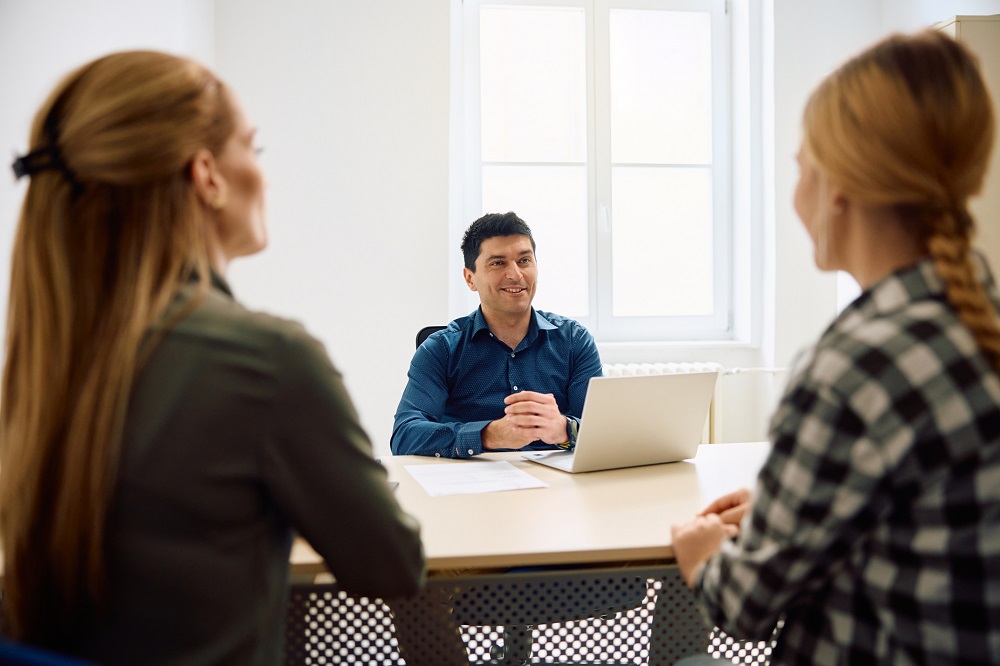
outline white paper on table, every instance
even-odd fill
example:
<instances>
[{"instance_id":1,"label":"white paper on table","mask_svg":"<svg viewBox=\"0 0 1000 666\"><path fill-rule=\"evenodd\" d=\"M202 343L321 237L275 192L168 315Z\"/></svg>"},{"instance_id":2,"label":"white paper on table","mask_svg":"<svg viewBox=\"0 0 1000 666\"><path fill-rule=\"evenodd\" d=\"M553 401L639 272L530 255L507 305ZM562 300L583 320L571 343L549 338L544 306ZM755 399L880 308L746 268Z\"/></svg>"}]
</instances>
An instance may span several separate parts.
<instances>
[{"instance_id":1,"label":"white paper on table","mask_svg":"<svg viewBox=\"0 0 1000 666\"><path fill-rule=\"evenodd\" d=\"M404 467L431 497L458 494L472 494L547 487L548 485L506 461L471 461L451 463L416 465L408 465Z\"/></svg>"}]
</instances>

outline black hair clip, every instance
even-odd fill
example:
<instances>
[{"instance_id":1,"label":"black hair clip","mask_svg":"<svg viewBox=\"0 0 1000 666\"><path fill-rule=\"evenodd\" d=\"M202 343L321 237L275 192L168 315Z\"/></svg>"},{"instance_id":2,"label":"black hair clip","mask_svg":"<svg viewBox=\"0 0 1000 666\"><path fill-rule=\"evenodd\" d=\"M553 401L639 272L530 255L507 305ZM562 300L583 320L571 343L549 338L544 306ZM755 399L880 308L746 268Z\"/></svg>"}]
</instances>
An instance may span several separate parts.
<instances>
[{"instance_id":1,"label":"black hair clip","mask_svg":"<svg viewBox=\"0 0 1000 666\"><path fill-rule=\"evenodd\" d=\"M51 146L47 146L31 152L18 158L13 162L12 166L16 179L50 169L54 169L62 171L64 167L60 156L56 150Z\"/></svg>"},{"instance_id":2,"label":"black hair clip","mask_svg":"<svg viewBox=\"0 0 1000 666\"><path fill-rule=\"evenodd\" d=\"M60 171L72 187L74 198L82 192L83 187L73 172L64 162L56 144L50 144L15 159L11 166L17 180L24 176L30 176L48 170Z\"/></svg>"}]
</instances>

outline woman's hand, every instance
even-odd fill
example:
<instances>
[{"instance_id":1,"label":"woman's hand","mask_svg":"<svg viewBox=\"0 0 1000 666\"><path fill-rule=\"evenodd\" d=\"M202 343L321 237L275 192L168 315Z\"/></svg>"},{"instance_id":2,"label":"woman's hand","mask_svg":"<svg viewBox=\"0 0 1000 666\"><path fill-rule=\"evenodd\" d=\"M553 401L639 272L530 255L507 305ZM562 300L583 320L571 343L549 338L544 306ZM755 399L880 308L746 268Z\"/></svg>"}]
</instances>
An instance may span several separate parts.
<instances>
[{"instance_id":1,"label":"woman's hand","mask_svg":"<svg viewBox=\"0 0 1000 666\"><path fill-rule=\"evenodd\" d=\"M743 488L718 498L697 515L705 516L716 513L724 524L733 525L738 527L750 506L751 494L750 489Z\"/></svg>"},{"instance_id":2,"label":"woman's hand","mask_svg":"<svg viewBox=\"0 0 1000 666\"><path fill-rule=\"evenodd\" d=\"M690 522L672 527L672 537L674 554L682 574L687 584L692 586L700 568L713 554L719 550L723 539L736 536L739 532L739 526L751 503L751 494L749 489L743 488L718 498L710 504Z\"/></svg>"},{"instance_id":3,"label":"woman's hand","mask_svg":"<svg viewBox=\"0 0 1000 666\"><path fill-rule=\"evenodd\" d=\"M692 521L678 525L673 525L671 529L673 550L679 568L688 586L692 588L699 570L708 559L720 549L722 541L738 534L738 527L723 522L719 515L713 514L696 516Z\"/></svg>"}]
</instances>

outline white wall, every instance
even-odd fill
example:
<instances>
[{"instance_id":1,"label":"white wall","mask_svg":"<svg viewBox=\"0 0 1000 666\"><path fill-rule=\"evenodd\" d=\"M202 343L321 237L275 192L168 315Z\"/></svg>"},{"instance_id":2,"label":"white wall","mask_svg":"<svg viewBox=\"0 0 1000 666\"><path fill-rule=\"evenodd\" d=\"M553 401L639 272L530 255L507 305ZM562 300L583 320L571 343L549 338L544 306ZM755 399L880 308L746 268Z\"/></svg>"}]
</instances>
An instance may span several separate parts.
<instances>
[{"instance_id":1,"label":"white wall","mask_svg":"<svg viewBox=\"0 0 1000 666\"><path fill-rule=\"evenodd\" d=\"M913 31L958 15L991 15L1000 14L1000 0L882 0L882 28L887 33L897 31Z\"/></svg>"},{"instance_id":2,"label":"white wall","mask_svg":"<svg viewBox=\"0 0 1000 666\"><path fill-rule=\"evenodd\" d=\"M869 0L774 0L774 98L773 215L764 216L774 227L774 261L767 264L774 269L772 358L775 365L786 366L803 346L815 340L836 313L836 279L834 274L822 274L814 267L812 246L793 209L792 200L797 178L795 158L801 137L801 115L808 96L819 81L848 57L880 37L880 5Z\"/></svg>"},{"instance_id":3,"label":"white wall","mask_svg":"<svg viewBox=\"0 0 1000 666\"><path fill-rule=\"evenodd\" d=\"M136 47L157 48L192 56L212 66L234 89L259 131L265 150L261 160L269 181L270 247L261 255L235 263L228 274L238 297L248 305L300 320L325 344L344 376L378 451L387 451L391 425L418 328L446 318L449 0L373 0L362 2L323 2L304 0L170 0L135 2L131 0L0 0L0 91L0 145L23 153L33 112L60 77L79 64L108 51ZM25 185L5 176L0 177L0 318L5 312L11 236Z\"/></svg>"},{"instance_id":4,"label":"white wall","mask_svg":"<svg viewBox=\"0 0 1000 666\"><path fill-rule=\"evenodd\" d=\"M73 0L0 0L0 125L0 282L0 321L5 319L9 279L9 257L14 228L27 182L14 183L9 167L14 155L26 152L31 121L37 109L59 80L72 69L98 56L112 51L134 48L152 48L191 55L211 65L214 25L211 1L205 0L149 0L140 4L130 0L105 0L83 3Z\"/></svg>"},{"instance_id":5,"label":"white wall","mask_svg":"<svg viewBox=\"0 0 1000 666\"><path fill-rule=\"evenodd\" d=\"M319 2L312 0L216 0L217 73L236 90L254 123L261 129L262 163L270 181L268 207L271 246L261 255L234 263L229 274L236 294L248 305L299 319L322 340L342 373L378 452L387 452L393 415L403 388L418 328L447 320L448 138L449 84L449 0L370 0L363 2Z\"/></svg>"},{"instance_id":6,"label":"white wall","mask_svg":"<svg viewBox=\"0 0 1000 666\"><path fill-rule=\"evenodd\" d=\"M448 255L459 251L448 242L449 0L183 0L88 0L0 0L0 91L0 147L23 153L31 115L62 73L96 55L121 48L154 47L193 56L210 65L233 86L260 133L269 188L270 247L259 256L234 263L229 276L237 294L247 305L302 320L326 345L345 378L378 451L387 452L393 413L403 386L417 328L446 320L448 309ZM767 320L762 348L749 350L679 346L601 349L606 361L651 360L718 360L727 365L786 365L798 349L814 340L836 312L836 279L813 268L810 245L791 208L800 115L807 95L822 76L864 46L892 29L910 30L957 13L1000 13L1000 0L881 0L763 0L774 35L770 123L764 129L772 169L767 176ZM760 438L778 387L766 376L737 376L728 383L722 432L726 440ZM0 316L5 309L9 242L24 186L0 176Z\"/></svg>"}]
</instances>

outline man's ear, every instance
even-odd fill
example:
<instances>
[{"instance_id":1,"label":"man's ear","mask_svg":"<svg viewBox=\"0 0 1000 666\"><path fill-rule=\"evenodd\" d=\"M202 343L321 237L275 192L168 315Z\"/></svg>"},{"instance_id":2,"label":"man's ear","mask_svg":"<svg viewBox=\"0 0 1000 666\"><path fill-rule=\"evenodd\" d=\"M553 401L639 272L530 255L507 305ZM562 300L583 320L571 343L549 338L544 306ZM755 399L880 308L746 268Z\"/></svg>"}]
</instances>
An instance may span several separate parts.
<instances>
[{"instance_id":1,"label":"man's ear","mask_svg":"<svg viewBox=\"0 0 1000 666\"><path fill-rule=\"evenodd\" d=\"M466 267L463 267L463 276L467 284L471 291L476 292L477 290L475 285L473 281L473 277L474 273Z\"/></svg>"},{"instance_id":2,"label":"man's ear","mask_svg":"<svg viewBox=\"0 0 1000 666\"><path fill-rule=\"evenodd\" d=\"M218 168L215 157L208 149L203 148L198 150L189 165L189 175L199 198L205 206L214 210L220 210L226 206L226 184Z\"/></svg>"}]
</instances>

